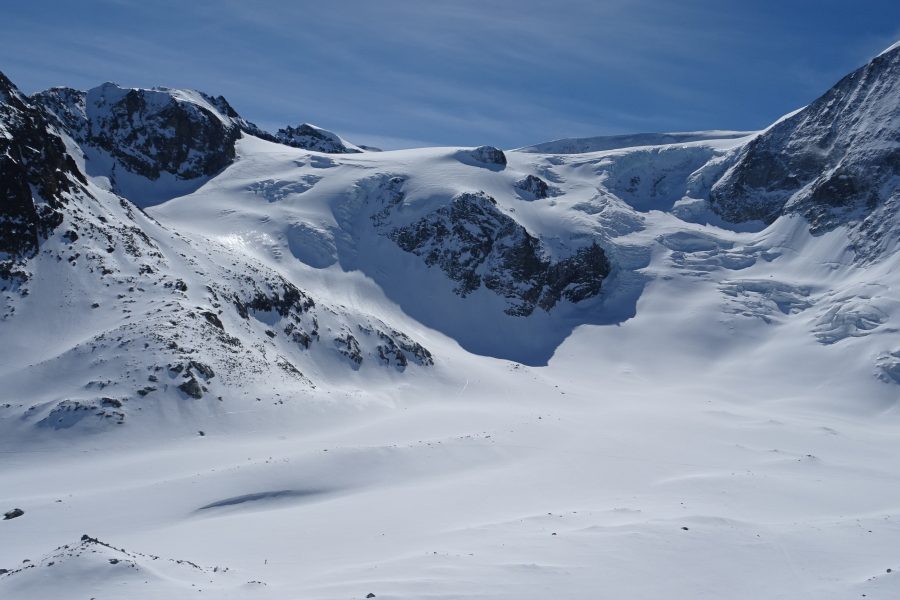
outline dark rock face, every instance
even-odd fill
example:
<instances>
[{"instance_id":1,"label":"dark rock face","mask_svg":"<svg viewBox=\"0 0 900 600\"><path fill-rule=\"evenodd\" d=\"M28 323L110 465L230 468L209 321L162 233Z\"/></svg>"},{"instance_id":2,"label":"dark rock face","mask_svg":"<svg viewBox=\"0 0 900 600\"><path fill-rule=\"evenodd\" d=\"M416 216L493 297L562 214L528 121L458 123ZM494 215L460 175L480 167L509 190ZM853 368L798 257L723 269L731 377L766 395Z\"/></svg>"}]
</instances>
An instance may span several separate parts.
<instances>
[{"instance_id":1,"label":"dark rock face","mask_svg":"<svg viewBox=\"0 0 900 600\"><path fill-rule=\"evenodd\" d=\"M488 165L494 165L504 167L507 165L507 160L505 154L498 148L490 146L480 146L467 153L470 158L478 162Z\"/></svg>"},{"instance_id":2,"label":"dark rock face","mask_svg":"<svg viewBox=\"0 0 900 600\"><path fill-rule=\"evenodd\" d=\"M283 279L271 283L268 290L260 289L251 279L247 282L254 286L254 295L247 302L236 297L234 301L239 314L243 318L248 318L249 311L260 312L276 311L281 317L286 317L292 314L300 315L308 311L315 306L313 299L294 285Z\"/></svg>"},{"instance_id":3,"label":"dark rock face","mask_svg":"<svg viewBox=\"0 0 900 600\"><path fill-rule=\"evenodd\" d=\"M207 322L221 330L224 330L224 326L221 321L219 317L214 313L210 311L202 311L201 314Z\"/></svg>"},{"instance_id":4,"label":"dark rock face","mask_svg":"<svg viewBox=\"0 0 900 600\"><path fill-rule=\"evenodd\" d=\"M212 379L215 375L214 370L209 366L205 364L195 360L191 360L189 363L188 372L194 371L206 380Z\"/></svg>"},{"instance_id":5,"label":"dark rock face","mask_svg":"<svg viewBox=\"0 0 900 600\"><path fill-rule=\"evenodd\" d=\"M33 255L37 250L39 242L63 222L62 209L66 202L66 196L86 181L72 158L68 155L64 144L43 114L26 99L4 75L0 72L0 278L5 278L14 273L13 262Z\"/></svg>"},{"instance_id":6,"label":"dark rock face","mask_svg":"<svg viewBox=\"0 0 900 600\"><path fill-rule=\"evenodd\" d=\"M106 153L125 169L154 181L165 172L186 180L213 175L231 163L235 156L235 143L243 132L275 141L273 137L240 117L222 96L215 97L198 92L163 88L143 89L124 89L110 82L86 92L65 88L54 88L34 95L33 99L56 125L83 147L93 147Z\"/></svg>"},{"instance_id":7,"label":"dark rock face","mask_svg":"<svg viewBox=\"0 0 900 600\"><path fill-rule=\"evenodd\" d=\"M278 130L275 137L278 142L290 146L319 152L343 154L361 152L360 148L348 145L336 134L309 124L304 123L295 128L290 126Z\"/></svg>"},{"instance_id":8,"label":"dark rock face","mask_svg":"<svg viewBox=\"0 0 900 600\"><path fill-rule=\"evenodd\" d=\"M871 60L869 64L845 77L824 95L796 114L778 123L749 143L738 155L735 163L713 187L710 196L711 205L722 217L731 222L759 220L769 223L785 213L799 213L807 218L814 233L856 221L898 195L896 180L900 171L900 47Z\"/></svg>"},{"instance_id":9,"label":"dark rock face","mask_svg":"<svg viewBox=\"0 0 900 600\"><path fill-rule=\"evenodd\" d=\"M515 183L515 188L519 191L520 195L526 199L546 199L550 194L550 187L544 180L539 177L533 175L529 175Z\"/></svg>"},{"instance_id":10,"label":"dark rock face","mask_svg":"<svg viewBox=\"0 0 900 600\"><path fill-rule=\"evenodd\" d=\"M116 158L129 170L152 180L158 179L162 172L168 172L184 179L213 175L229 164L235 157L234 144L240 136L240 129L235 123L223 122L215 113L200 105L178 100L166 91L146 90L124 90L113 85L107 84L88 92L86 100L89 123L89 143L103 149Z\"/></svg>"},{"instance_id":11,"label":"dark rock face","mask_svg":"<svg viewBox=\"0 0 900 600\"><path fill-rule=\"evenodd\" d=\"M295 147L327 153L356 153L364 151L331 132L308 124L281 129L274 136L241 117L224 97L208 95L200 92L165 88L130 89L107 83L85 92L68 88L52 88L34 95L32 100L55 126L69 135L86 151L93 149L114 159L110 173L95 173L109 176L114 185L122 169L154 181L167 173L185 181L212 176L232 163L236 156L235 143L244 134Z\"/></svg>"},{"instance_id":12,"label":"dark rock face","mask_svg":"<svg viewBox=\"0 0 900 600\"><path fill-rule=\"evenodd\" d=\"M196 399L200 399L203 395L203 391L202 387L195 377L191 374L190 378L178 386L180 390L190 397Z\"/></svg>"},{"instance_id":13,"label":"dark rock face","mask_svg":"<svg viewBox=\"0 0 900 600\"><path fill-rule=\"evenodd\" d=\"M438 267L457 284L454 292L464 297L483 286L509 300L508 315L529 316L538 306L548 312L563 298L576 303L599 293L602 281L610 273L610 264L603 250L595 244L579 249L574 255L556 262L547 258L539 240L527 232L521 225L498 209L494 199L482 193L465 193L459 195L448 205L436 210L410 225L392 230L388 235L400 248L423 258L427 265Z\"/></svg>"}]
</instances>

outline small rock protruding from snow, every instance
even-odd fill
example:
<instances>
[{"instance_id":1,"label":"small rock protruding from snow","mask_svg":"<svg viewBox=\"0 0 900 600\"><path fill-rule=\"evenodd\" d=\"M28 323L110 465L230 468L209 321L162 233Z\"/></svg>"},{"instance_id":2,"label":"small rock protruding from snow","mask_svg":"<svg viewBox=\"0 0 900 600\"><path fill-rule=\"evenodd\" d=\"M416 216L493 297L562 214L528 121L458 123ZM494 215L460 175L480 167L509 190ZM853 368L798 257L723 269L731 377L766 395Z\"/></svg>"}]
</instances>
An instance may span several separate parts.
<instances>
[{"instance_id":1,"label":"small rock protruding from snow","mask_svg":"<svg viewBox=\"0 0 900 600\"><path fill-rule=\"evenodd\" d=\"M22 516L25 512L19 508L15 508L4 513L4 520L10 520Z\"/></svg>"},{"instance_id":2,"label":"small rock protruding from snow","mask_svg":"<svg viewBox=\"0 0 900 600\"><path fill-rule=\"evenodd\" d=\"M189 379L178 386L179 389L191 398L198 399L202 398L203 392L201 385L195 377L192 374Z\"/></svg>"}]
</instances>

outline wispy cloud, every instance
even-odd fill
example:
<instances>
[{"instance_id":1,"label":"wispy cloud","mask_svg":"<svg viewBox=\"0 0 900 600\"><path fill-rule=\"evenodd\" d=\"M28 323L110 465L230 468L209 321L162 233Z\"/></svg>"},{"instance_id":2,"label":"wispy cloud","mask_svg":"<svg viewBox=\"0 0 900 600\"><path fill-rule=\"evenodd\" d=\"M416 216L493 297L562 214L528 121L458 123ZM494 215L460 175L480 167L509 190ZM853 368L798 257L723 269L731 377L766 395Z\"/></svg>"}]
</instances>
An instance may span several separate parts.
<instances>
[{"instance_id":1,"label":"wispy cloud","mask_svg":"<svg viewBox=\"0 0 900 600\"><path fill-rule=\"evenodd\" d=\"M224 94L246 117L267 125L311 121L346 134L357 132L395 142L462 144L490 142L511 147L554 137L619 133L632 130L758 127L824 91L838 76L897 37L900 8L889 2L874 1L852 6L836 0L785 2L767 0L724 8L712 0L555 0L459 0L448 2L344 0L340 3L219 0L177 1L98 0L56 5L52 12L39 0L32 0L0 22L0 65L29 92L58 83L86 87L111 79L127 85L193 87Z\"/></svg>"}]
</instances>

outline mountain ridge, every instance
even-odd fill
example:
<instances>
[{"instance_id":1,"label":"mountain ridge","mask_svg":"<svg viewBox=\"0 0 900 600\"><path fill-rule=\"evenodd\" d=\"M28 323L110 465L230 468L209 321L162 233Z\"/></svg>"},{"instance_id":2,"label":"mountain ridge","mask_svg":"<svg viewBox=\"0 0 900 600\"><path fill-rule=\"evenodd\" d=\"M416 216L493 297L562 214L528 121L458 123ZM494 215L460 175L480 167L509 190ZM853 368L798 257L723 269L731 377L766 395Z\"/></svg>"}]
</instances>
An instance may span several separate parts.
<instances>
[{"instance_id":1,"label":"mountain ridge","mask_svg":"<svg viewBox=\"0 0 900 600\"><path fill-rule=\"evenodd\" d=\"M773 222L800 213L814 236L847 226L845 249L876 262L893 257L892 176L866 165L890 165L897 146L896 109L890 102L900 52L885 52L805 108L758 133L720 131L565 140L507 152L489 146L369 153L326 131L306 125L271 136L240 116L223 97L170 88L134 89L105 84L86 92L57 87L27 98L4 78L5 144L46 136L49 145L32 158L9 158L1 175L10 186L2 215L4 322L25 325L34 290L51 291L49 260L67 266L62 281L84 296L96 280L117 293L89 304L111 324L79 334L81 342L51 360L79 361L85 339L112 352L111 331L119 344L143 344L157 354L150 365L129 350L128 382L115 391L63 393L49 391L31 423L71 423L68 414L82 406L109 415L124 415L129 402L156 395L198 399L240 389L235 378L217 375L228 370L285 373L308 386L332 386L335 374L383 365L397 375L422 369L443 370L441 349L449 342L477 355L546 366L565 339L579 327L617 325L634 318L661 245L675 267L703 278L778 260L777 239L799 233L740 232L744 220ZM752 158L764 147L769 156L795 160L796 148L778 146L799 127L823 129L838 99L860 96L859 86L880 91L837 111L838 119L853 119L854 110L881 120L874 137L843 126L832 147L847 168L872 176L871 190L881 185L887 196L859 205L824 228L818 208L834 206L811 193L807 204L779 200L763 213L739 196L751 173L761 171L786 194L806 190L806 180L777 178L776 160ZM807 286L720 283L726 307L783 295L785 315L799 314L816 304ZM809 327L825 340L844 340L849 333L820 333L862 319L854 331L881 330L888 319L884 302L835 311ZM880 375L892 382L897 349L883 346L871 360ZM129 183L139 192L158 186L156 200L130 202ZM185 335L205 340L209 351L177 341ZM125 323L139 305L147 326ZM151 369L149 382L139 382L138 369ZM771 324L768 311L746 310ZM165 178L190 187L165 189ZM128 319L111 319L113 305ZM36 186L34 194L20 185L26 179Z\"/></svg>"}]
</instances>

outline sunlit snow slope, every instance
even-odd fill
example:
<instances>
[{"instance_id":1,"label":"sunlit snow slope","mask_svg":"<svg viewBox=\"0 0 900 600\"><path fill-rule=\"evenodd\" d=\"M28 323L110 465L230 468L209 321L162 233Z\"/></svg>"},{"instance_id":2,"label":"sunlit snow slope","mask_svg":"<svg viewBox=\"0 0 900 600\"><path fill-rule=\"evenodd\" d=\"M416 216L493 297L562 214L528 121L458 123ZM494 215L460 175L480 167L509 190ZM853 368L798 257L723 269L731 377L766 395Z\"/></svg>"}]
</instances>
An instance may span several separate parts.
<instances>
[{"instance_id":1,"label":"sunlit snow slope","mask_svg":"<svg viewBox=\"0 0 900 600\"><path fill-rule=\"evenodd\" d=\"M289 128L271 135L240 117L222 98L180 90L127 90L108 84L86 93L59 88L28 98L0 79L0 509L25 512L0 524L0 598L366 598L874 598L900 596L900 479L897 475L900 381L900 259L897 254L900 166L900 48L893 48L840 82L820 99L760 133L704 132L564 140L506 152L488 146L370 152L320 128Z\"/></svg>"}]
</instances>

